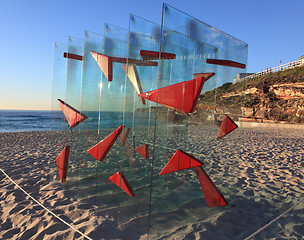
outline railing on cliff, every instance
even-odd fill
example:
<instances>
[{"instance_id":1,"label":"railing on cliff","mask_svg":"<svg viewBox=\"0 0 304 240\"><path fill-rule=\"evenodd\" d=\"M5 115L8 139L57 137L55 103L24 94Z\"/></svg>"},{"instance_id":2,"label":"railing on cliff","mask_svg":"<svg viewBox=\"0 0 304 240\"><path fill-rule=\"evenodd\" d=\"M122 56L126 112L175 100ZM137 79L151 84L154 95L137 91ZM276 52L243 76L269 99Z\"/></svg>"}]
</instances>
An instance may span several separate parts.
<instances>
[{"instance_id":1,"label":"railing on cliff","mask_svg":"<svg viewBox=\"0 0 304 240\"><path fill-rule=\"evenodd\" d=\"M274 72L282 71L296 67L304 66L304 61L302 60L295 60L297 61L292 61L288 63L275 67L271 68L267 68L266 70L252 74L242 78L240 78L234 82L240 82L245 80L246 79L251 79L257 77L263 76Z\"/></svg>"}]
</instances>

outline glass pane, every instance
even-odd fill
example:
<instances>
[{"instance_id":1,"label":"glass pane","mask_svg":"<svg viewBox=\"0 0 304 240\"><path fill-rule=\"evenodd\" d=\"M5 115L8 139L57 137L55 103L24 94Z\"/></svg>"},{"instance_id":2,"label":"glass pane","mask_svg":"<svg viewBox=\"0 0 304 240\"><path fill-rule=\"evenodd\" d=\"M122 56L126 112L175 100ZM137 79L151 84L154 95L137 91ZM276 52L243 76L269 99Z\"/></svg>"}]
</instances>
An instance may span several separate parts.
<instances>
[{"instance_id":1,"label":"glass pane","mask_svg":"<svg viewBox=\"0 0 304 240\"><path fill-rule=\"evenodd\" d=\"M129 28L129 44L127 45L128 61L125 67L126 77L124 126L130 129L128 140L123 148L123 155L129 161L129 165L123 164L122 169L128 176L128 180L134 191L136 197L130 198L121 195L119 219L119 225L130 222L130 220L140 218L142 226L145 227L148 233L148 222L150 199L152 157L154 137L154 132L155 124L154 120L155 116L155 103L146 101L139 97L138 94L155 89L157 86L158 63L143 59L140 55L140 50L156 50L160 48L155 36L151 36L150 31L155 31L155 33L160 30L159 26L135 16L131 14Z\"/></svg>"},{"instance_id":2,"label":"glass pane","mask_svg":"<svg viewBox=\"0 0 304 240\"><path fill-rule=\"evenodd\" d=\"M54 151L54 155L50 156L49 160L50 174L50 181L59 181L59 176L56 161L57 156L61 153L68 141L66 133L68 129L67 127L66 120L58 103L57 98L64 99L65 95L66 71L66 58L64 58L64 54L67 50L67 45L62 43L54 42L53 47L53 75L52 84L51 107L51 118L52 116L51 123L52 135Z\"/></svg>"},{"instance_id":3,"label":"glass pane","mask_svg":"<svg viewBox=\"0 0 304 240\"><path fill-rule=\"evenodd\" d=\"M111 80L102 69L102 75L100 93L101 97L100 102L100 141L114 131L123 125L123 108L124 102L123 98L124 90L124 83L125 79L123 70L119 63L114 62L111 68L113 74ZM118 212L119 200L119 196L122 190L115 185L109 178L120 170L121 154L120 139L118 137L107 154L105 159L98 163L98 169L97 204L103 208L111 208ZM121 39L125 39L121 35L122 30L119 28L109 24L105 24L103 39L103 50L98 52L102 54L110 61L108 57L126 57L126 43ZM98 64L100 68L105 69L108 63L109 62L104 61Z\"/></svg>"},{"instance_id":4,"label":"glass pane","mask_svg":"<svg viewBox=\"0 0 304 240\"><path fill-rule=\"evenodd\" d=\"M67 104L72 107L78 111L80 111L80 100L81 80L82 62L83 40L73 37L68 37L67 45L66 60L66 74L65 93L65 97L61 99ZM73 127L72 122L68 122L67 128L71 127L69 131L67 131L68 143L70 147L69 152L69 159L67 177L68 181L64 185L65 188L71 190L78 190L78 164L80 160L79 157L79 139L78 137L80 129L79 125ZM72 111L68 113L72 115L76 112Z\"/></svg>"},{"instance_id":5,"label":"glass pane","mask_svg":"<svg viewBox=\"0 0 304 240\"><path fill-rule=\"evenodd\" d=\"M78 180L79 187L77 197L86 201L96 203L97 181L97 160L92 157L87 151L93 146L98 143L100 137L98 129L100 121L99 120L100 92L101 72L96 62L89 51L100 51L102 48L102 37L101 35L85 31L83 39L83 61L81 78L80 99L80 111L89 118L78 125L80 129L78 138L79 143Z\"/></svg>"}]
</instances>

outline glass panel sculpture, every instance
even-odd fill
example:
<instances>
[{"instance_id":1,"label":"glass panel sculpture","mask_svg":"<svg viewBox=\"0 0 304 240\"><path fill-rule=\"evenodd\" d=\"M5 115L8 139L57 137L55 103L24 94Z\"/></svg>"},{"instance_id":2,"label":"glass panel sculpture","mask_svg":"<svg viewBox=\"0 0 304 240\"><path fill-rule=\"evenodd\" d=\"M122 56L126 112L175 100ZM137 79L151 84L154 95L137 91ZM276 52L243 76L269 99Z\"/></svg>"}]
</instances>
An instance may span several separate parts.
<instances>
[{"instance_id":1,"label":"glass panel sculpture","mask_svg":"<svg viewBox=\"0 0 304 240\"><path fill-rule=\"evenodd\" d=\"M76 186L78 199L96 204L101 209L111 209L118 217L118 226L127 225L140 219L147 233L151 239L170 234L174 229L210 216L226 208L219 208L234 204L236 191L236 171L231 170L238 168L240 134L238 118L242 115L243 96L237 96L234 102L226 101L225 97L218 97L225 85L231 83L237 74L246 72L248 48L247 44L204 23L164 3L161 24L156 24L134 15L130 15L128 30L105 23L103 35L85 31L82 40L69 37L67 46L60 48L54 44L54 72L53 85L56 90L52 96L52 104L58 100L55 110L62 109L61 120L68 121L64 125L64 141L57 145L60 150L65 146L70 146L70 160L67 168L67 150L59 155L57 162L61 181ZM223 157L223 151L229 151L229 156ZM55 173L54 167L51 163L51 173Z\"/></svg>"}]
</instances>

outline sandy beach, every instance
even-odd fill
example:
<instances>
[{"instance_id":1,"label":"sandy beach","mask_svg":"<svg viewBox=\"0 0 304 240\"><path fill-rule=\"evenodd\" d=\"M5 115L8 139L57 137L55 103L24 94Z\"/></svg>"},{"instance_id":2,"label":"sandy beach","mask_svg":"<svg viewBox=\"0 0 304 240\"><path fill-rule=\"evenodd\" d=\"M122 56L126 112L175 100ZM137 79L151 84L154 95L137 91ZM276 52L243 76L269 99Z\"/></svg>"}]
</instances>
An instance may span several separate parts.
<instances>
[{"instance_id":1,"label":"sandy beach","mask_svg":"<svg viewBox=\"0 0 304 240\"><path fill-rule=\"evenodd\" d=\"M228 136L214 148L219 157L205 166L210 169L214 169L212 177L219 188L225 193L225 188L236 188L236 196L233 205L218 210L207 216L201 216L200 220L190 224L182 223L182 219L161 224L154 229L159 229L159 234L152 235L151 239L244 239L303 199L304 184L303 139L304 130L303 126L273 125L245 124L243 129L237 129L243 133L241 139L237 139L238 134ZM0 167L20 186L48 209L84 234L93 239L147 239L146 218L133 219L121 227L117 227L119 221L116 208L100 208L89 201L78 201L77 192L70 188L66 188L58 181L51 181L49 162L55 160L58 153L53 145L54 132L23 132L19 133L0 133ZM4 174L0 171L0 239L86 239L71 228L53 216L27 196L10 181ZM270 226L254 237L254 239L300 239L304 237L304 203L302 202ZM204 137L203 128L195 126L188 129L189 135L193 136L193 141L189 143L194 153L203 158L204 153L198 146ZM235 141L241 141L238 158L231 165L224 160L231 159L232 149L236 146ZM228 182L235 182L235 186L226 186ZM178 227L173 226L180 222Z\"/></svg>"}]
</instances>

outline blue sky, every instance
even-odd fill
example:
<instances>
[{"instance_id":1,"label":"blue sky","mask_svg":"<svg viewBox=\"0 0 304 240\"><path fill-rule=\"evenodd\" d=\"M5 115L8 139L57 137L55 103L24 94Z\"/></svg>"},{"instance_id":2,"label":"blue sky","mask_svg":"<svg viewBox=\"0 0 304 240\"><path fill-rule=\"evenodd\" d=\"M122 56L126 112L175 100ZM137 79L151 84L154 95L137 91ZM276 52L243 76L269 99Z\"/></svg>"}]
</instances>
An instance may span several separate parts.
<instances>
[{"instance_id":1,"label":"blue sky","mask_svg":"<svg viewBox=\"0 0 304 240\"><path fill-rule=\"evenodd\" d=\"M124 28L128 28L129 13L143 17L157 23L161 23L161 10L163 1L155 0L150 1L140 0L129 1L121 0L51 0L0 0L0 101L0 109L50 109L51 99L52 67L53 41L66 42L68 36L82 38L84 29L102 34L105 21ZM255 72L279 65L281 58L283 63L295 60L304 53L304 29L303 18L304 0L279 1L275 0L220 0L216 1L204 0L168 0L167 3L249 44L248 72Z\"/></svg>"}]
</instances>

